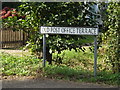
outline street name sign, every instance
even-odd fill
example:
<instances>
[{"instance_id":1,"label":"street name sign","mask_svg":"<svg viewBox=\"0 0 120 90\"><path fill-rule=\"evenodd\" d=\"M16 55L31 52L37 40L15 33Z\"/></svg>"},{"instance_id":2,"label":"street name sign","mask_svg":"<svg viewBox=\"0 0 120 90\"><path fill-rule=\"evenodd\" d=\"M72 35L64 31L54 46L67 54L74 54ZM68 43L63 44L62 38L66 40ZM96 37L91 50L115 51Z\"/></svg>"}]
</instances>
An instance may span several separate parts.
<instances>
[{"instance_id":1,"label":"street name sign","mask_svg":"<svg viewBox=\"0 0 120 90\"><path fill-rule=\"evenodd\" d=\"M43 67L45 67L46 63L46 34L61 34L76 35L94 35L95 39L94 37L94 75L96 78L97 70L97 42L98 28L83 27L53 27L41 26L40 29L40 33L43 34Z\"/></svg>"},{"instance_id":2,"label":"street name sign","mask_svg":"<svg viewBox=\"0 0 120 90\"><path fill-rule=\"evenodd\" d=\"M98 35L98 28L94 28L82 27L50 27L42 26L40 29L40 33L43 34L66 34L79 35Z\"/></svg>"}]
</instances>

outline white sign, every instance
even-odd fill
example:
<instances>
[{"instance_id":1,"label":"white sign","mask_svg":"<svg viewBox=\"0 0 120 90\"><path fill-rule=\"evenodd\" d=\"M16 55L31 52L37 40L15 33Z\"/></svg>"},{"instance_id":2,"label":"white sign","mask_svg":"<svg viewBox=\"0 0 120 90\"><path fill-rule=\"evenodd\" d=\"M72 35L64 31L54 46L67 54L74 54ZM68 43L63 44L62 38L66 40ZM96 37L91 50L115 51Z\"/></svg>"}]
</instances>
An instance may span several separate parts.
<instances>
[{"instance_id":1,"label":"white sign","mask_svg":"<svg viewBox=\"0 0 120 90\"><path fill-rule=\"evenodd\" d=\"M66 34L79 35L98 35L98 28L92 28L78 27L46 27L42 26L40 30L40 33L45 34Z\"/></svg>"}]
</instances>

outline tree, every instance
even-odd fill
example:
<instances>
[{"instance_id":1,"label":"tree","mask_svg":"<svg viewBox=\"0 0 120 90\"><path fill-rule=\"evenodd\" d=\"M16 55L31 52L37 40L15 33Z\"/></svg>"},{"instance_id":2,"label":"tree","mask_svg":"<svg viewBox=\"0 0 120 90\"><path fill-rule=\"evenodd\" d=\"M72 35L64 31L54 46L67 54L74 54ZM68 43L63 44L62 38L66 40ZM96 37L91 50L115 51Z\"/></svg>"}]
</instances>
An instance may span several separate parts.
<instances>
[{"instance_id":1,"label":"tree","mask_svg":"<svg viewBox=\"0 0 120 90\"><path fill-rule=\"evenodd\" d=\"M15 27L21 29L30 34L30 38L28 42L27 46L30 47L30 50L40 56L40 52L42 51L42 35L39 34L39 27L42 26L61 26L82 27L86 26L95 27L96 25L96 17L97 15L95 11L94 13L94 9L92 6L96 3L88 2L90 3L78 2L49 2L51 3L43 2L40 3L36 2L30 2L28 3L24 3L19 7L21 14L26 16L25 20L21 20L14 22ZM66 35L47 35L47 59L49 62L49 64L52 64L52 53L55 52L61 53L61 51L68 49L70 50L73 49L77 51L76 47L77 48L78 48L84 51L84 50L81 45L81 39L86 38L83 36L76 36L70 35L72 36ZM59 57L59 59L60 60L55 62L62 63L62 61Z\"/></svg>"},{"instance_id":2,"label":"tree","mask_svg":"<svg viewBox=\"0 0 120 90\"><path fill-rule=\"evenodd\" d=\"M2 8L7 7L13 8L17 8L21 3L22 2L2 2Z\"/></svg>"}]
</instances>

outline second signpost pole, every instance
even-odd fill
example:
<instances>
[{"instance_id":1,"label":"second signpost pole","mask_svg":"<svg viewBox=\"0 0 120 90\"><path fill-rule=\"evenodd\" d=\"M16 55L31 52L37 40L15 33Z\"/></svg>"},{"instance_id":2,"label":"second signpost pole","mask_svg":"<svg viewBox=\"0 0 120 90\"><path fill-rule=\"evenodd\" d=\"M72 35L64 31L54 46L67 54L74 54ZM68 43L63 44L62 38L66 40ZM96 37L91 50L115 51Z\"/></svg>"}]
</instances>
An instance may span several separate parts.
<instances>
[{"instance_id":1,"label":"second signpost pole","mask_svg":"<svg viewBox=\"0 0 120 90\"><path fill-rule=\"evenodd\" d=\"M95 34L94 39L94 77L98 76L97 75L97 36Z\"/></svg>"},{"instance_id":2,"label":"second signpost pole","mask_svg":"<svg viewBox=\"0 0 120 90\"><path fill-rule=\"evenodd\" d=\"M44 34L43 37L43 67L47 66L46 65L46 34Z\"/></svg>"}]
</instances>

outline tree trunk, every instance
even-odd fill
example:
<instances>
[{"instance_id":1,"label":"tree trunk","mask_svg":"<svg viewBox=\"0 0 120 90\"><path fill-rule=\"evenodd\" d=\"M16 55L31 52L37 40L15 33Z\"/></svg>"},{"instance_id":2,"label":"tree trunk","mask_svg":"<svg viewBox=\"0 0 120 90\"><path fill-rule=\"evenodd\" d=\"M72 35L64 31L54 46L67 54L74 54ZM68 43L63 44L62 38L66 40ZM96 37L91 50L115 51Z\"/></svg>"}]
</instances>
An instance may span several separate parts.
<instances>
[{"instance_id":1,"label":"tree trunk","mask_svg":"<svg viewBox=\"0 0 120 90\"><path fill-rule=\"evenodd\" d=\"M48 46L46 49L46 58L50 65L52 65L52 54L48 51L50 50Z\"/></svg>"}]
</instances>

